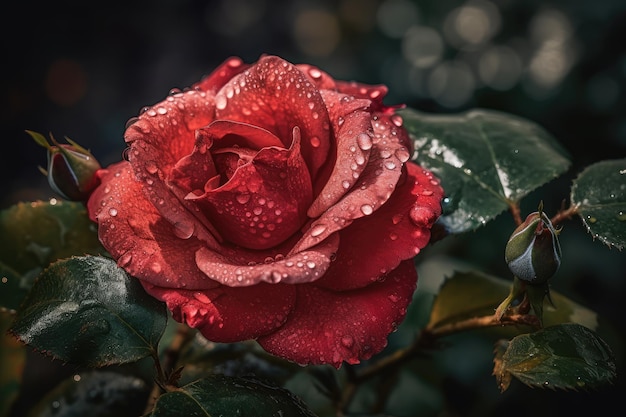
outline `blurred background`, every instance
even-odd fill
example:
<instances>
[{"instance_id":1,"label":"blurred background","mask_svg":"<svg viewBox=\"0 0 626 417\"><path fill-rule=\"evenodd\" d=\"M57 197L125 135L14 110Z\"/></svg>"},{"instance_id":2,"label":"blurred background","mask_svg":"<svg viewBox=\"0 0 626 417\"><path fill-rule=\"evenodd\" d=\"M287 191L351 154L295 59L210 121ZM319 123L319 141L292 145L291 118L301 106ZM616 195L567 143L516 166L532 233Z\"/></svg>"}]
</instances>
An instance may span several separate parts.
<instances>
[{"instance_id":1,"label":"blurred background","mask_svg":"<svg viewBox=\"0 0 626 417\"><path fill-rule=\"evenodd\" d=\"M279 55L292 62L315 64L337 78L390 86L387 104L404 103L417 110L439 113L454 113L477 107L504 111L533 120L551 132L572 155L573 165L569 173L540 190L548 208L557 209L575 175L593 161L626 157L626 3L622 0L342 0L331 1L283 0L160 0L125 2L34 2L26 0L14 3L2 26L2 97L1 126L4 145L0 151L1 209L20 201L51 198L52 194L37 167L46 165L45 152L23 130L29 129L61 139L66 136L91 150L104 166L122 157L124 124L143 107L161 101L172 88L183 88L195 82L233 54L251 63L265 53ZM626 291L626 262L623 253L592 241L578 220L567 223L563 237L564 267L555 286L568 296L600 313L608 323L607 337L621 359L625 332L623 302ZM520 388L513 394L499 395L488 368L480 371L494 384L488 386L492 414L527 415L530 399L545 404L545 416L622 407L619 395L624 390L623 375L614 386L597 393L554 393ZM494 221L479 231L457 238L440 249L479 264L489 273L504 273L501 253L512 224L510 219ZM456 413L470 416L476 406L473 380L451 375L449 401L457 401ZM528 209L536 208L538 200L532 200Z\"/></svg>"}]
</instances>

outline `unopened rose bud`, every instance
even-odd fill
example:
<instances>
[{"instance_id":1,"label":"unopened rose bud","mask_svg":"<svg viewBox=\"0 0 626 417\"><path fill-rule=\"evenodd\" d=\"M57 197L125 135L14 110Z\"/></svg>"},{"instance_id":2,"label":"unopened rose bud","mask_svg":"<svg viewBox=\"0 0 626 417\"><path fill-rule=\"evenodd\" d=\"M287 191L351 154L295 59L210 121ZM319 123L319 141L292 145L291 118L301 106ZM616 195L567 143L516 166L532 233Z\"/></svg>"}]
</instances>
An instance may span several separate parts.
<instances>
[{"instance_id":1,"label":"unopened rose bud","mask_svg":"<svg viewBox=\"0 0 626 417\"><path fill-rule=\"evenodd\" d=\"M508 241L505 250L505 259L511 272L520 279L532 284L539 284L544 283L556 273L560 265L561 257L561 250L558 238L559 231L554 228L550 220L542 210L541 204L538 211L529 214L524 222L515 229Z\"/></svg>"},{"instance_id":2,"label":"unopened rose bud","mask_svg":"<svg viewBox=\"0 0 626 417\"><path fill-rule=\"evenodd\" d=\"M44 136L36 132L26 130L26 132L40 145L44 147L48 150L47 158L48 162L48 170L40 169L47 176L49 184L53 190L66 199L74 201L86 201L99 182L95 174L101 167L99 163L88 150L87 150L68 138L65 138L69 144L60 144L50 135L52 145L48 142Z\"/></svg>"}]
</instances>

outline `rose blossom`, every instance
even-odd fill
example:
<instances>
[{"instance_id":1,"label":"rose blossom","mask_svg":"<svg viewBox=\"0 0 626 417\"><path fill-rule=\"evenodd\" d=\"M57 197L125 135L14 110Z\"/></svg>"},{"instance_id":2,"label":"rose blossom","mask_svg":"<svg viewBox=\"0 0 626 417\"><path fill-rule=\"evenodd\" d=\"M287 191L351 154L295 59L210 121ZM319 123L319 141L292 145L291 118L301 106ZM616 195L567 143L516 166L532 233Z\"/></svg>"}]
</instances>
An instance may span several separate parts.
<instances>
[{"instance_id":1,"label":"rose blossom","mask_svg":"<svg viewBox=\"0 0 626 417\"><path fill-rule=\"evenodd\" d=\"M384 349L389 335L403 319L418 279L412 259L430 239L430 229L440 214L443 190L431 173L410 162L411 145L400 116L382 102L388 88L336 80L316 67L292 64L276 56L264 56L250 66L233 57L187 91L173 90L165 100L143 111L139 117L130 120L124 136L129 148L126 159L98 172L101 183L88 202L90 217L98 223L100 240L121 267L140 280L148 293L167 304L175 319L199 330L208 339L219 343L255 339L268 352L301 364L325 364L357 363Z\"/></svg>"}]
</instances>

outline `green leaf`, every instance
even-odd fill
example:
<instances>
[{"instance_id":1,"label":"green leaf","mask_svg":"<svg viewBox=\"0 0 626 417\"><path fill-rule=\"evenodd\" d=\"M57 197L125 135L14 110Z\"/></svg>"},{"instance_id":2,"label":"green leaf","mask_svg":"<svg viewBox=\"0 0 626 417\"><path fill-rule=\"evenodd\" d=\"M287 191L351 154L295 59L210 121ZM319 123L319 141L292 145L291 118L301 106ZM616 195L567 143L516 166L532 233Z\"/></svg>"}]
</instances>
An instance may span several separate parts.
<instances>
[{"instance_id":1,"label":"green leaf","mask_svg":"<svg viewBox=\"0 0 626 417\"><path fill-rule=\"evenodd\" d=\"M0 262L3 274L10 270L12 275L7 277L10 281L11 295L0 296L0 307L15 309L23 297L24 291L29 289L36 276L46 267L55 260L76 255L95 254L105 254L106 252L99 242L95 225L89 219L83 204L52 199L50 203L41 201L29 203L20 203L0 212Z\"/></svg>"},{"instance_id":2,"label":"green leaf","mask_svg":"<svg viewBox=\"0 0 626 417\"><path fill-rule=\"evenodd\" d=\"M571 192L571 204L578 208L578 212L590 234L610 247L614 246L621 250L626 243L626 159L600 161L584 169L574 181Z\"/></svg>"},{"instance_id":3,"label":"green leaf","mask_svg":"<svg viewBox=\"0 0 626 417\"><path fill-rule=\"evenodd\" d=\"M184 366L181 381L191 382L211 373L217 373L229 376L239 376L254 375L259 378L281 385L296 372L302 370L300 366L267 353L253 340L236 343L218 343L210 342L200 336L194 338L182 351L177 366Z\"/></svg>"},{"instance_id":4,"label":"green leaf","mask_svg":"<svg viewBox=\"0 0 626 417\"><path fill-rule=\"evenodd\" d=\"M85 416L96 417L135 417L140 415L144 410L151 387L143 380L131 375L125 375L116 372L99 370L81 373L63 381L49 393L29 412L28 417L81 417Z\"/></svg>"},{"instance_id":5,"label":"green leaf","mask_svg":"<svg viewBox=\"0 0 626 417\"><path fill-rule=\"evenodd\" d=\"M404 124L413 140L417 155L414 160L422 166L432 171L440 179L446 194L443 204L443 214L440 221L449 233L459 233L475 229L491 220L532 191L565 172L570 167L570 160L566 152L547 131L531 121L503 113L486 110L474 110L455 115L433 115L405 108L400 112L404 120Z\"/></svg>"},{"instance_id":6,"label":"green leaf","mask_svg":"<svg viewBox=\"0 0 626 417\"><path fill-rule=\"evenodd\" d=\"M174 415L187 416L247 416L266 417L290 416L315 417L298 398L285 389L268 385L262 382L246 378L238 378L215 374L162 395L158 398L153 411L150 415L154 417L169 417Z\"/></svg>"},{"instance_id":7,"label":"green leaf","mask_svg":"<svg viewBox=\"0 0 626 417\"><path fill-rule=\"evenodd\" d=\"M165 305L146 294L138 280L131 278L109 258L86 256L71 258L55 262L40 275L18 312L11 331L23 342L60 360L94 367L132 362L153 354L166 325L167 317Z\"/></svg>"},{"instance_id":8,"label":"green leaf","mask_svg":"<svg viewBox=\"0 0 626 417\"><path fill-rule=\"evenodd\" d=\"M19 393L24 368L26 360L26 351L23 345L13 337L6 333L13 318L6 312L0 314L0 417L4 417L8 415L12 405Z\"/></svg>"},{"instance_id":9,"label":"green leaf","mask_svg":"<svg viewBox=\"0 0 626 417\"><path fill-rule=\"evenodd\" d=\"M493 315L496 307L508 296L512 282L488 275L480 272L472 271L468 272L456 272L444 282L434 302L428 327L432 329L448 324L483 316ZM548 303L544 303L543 314L543 325L548 326L568 322L575 322L595 330L598 325L596 313L576 303L555 291L550 291L551 296L554 303L554 307ZM514 330L519 333L518 329Z\"/></svg>"},{"instance_id":10,"label":"green leaf","mask_svg":"<svg viewBox=\"0 0 626 417\"><path fill-rule=\"evenodd\" d=\"M506 381L510 374L525 384L534 387L569 389L596 388L611 381L616 375L616 368L615 359L609 347L596 333L584 326L573 323L568 323L546 328L537 332L517 336L510 341L501 357L495 360L502 362L497 366L496 376ZM505 383L501 385L503 392L509 385Z\"/></svg>"}]
</instances>

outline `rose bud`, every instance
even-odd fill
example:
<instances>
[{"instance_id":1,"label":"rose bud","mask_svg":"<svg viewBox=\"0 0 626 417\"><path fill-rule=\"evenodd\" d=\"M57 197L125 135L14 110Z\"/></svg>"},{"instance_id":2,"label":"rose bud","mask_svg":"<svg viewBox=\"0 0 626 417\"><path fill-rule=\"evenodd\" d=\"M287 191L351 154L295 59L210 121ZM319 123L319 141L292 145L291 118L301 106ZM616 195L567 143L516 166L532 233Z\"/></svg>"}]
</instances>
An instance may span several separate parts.
<instances>
[{"instance_id":1,"label":"rose bud","mask_svg":"<svg viewBox=\"0 0 626 417\"><path fill-rule=\"evenodd\" d=\"M525 221L514 230L505 248L505 259L511 272L520 279L532 284L539 284L544 283L556 273L560 265L561 257L561 250L558 238L560 230L556 230L547 216L542 210L541 204L539 210L528 215Z\"/></svg>"},{"instance_id":2,"label":"rose bud","mask_svg":"<svg viewBox=\"0 0 626 417\"><path fill-rule=\"evenodd\" d=\"M227 60L208 76L188 88L172 91L161 102L146 108L127 125L124 138L129 149L128 158L97 172L102 182L87 202L90 218L97 223L100 240L119 265L140 281L148 293L167 304L174 319L197 329L210 341L225 343L254 339L268 352L301 364L355 364L381 351L405 315L418 281L413 257L430 242L430 230L441 213L442 186L432 173L410 161L412 142L399 114L383 103L387 87L336 80L319 68L303 64L295 65L276 56L263 56L256 63L246 64L236 57Z\"/></svg>"},{"instance_id":3,"label":"rose bud","mask_svg":"<svg viewBox=\"0 0 626 417\"><path fill-rule=\"evenodd\" d=\"M27 130L26 132L40 145L48 150L47 158L48 164L48 170L40 169L43 174L47 176L49 184L53 190L67 200L78 201L86 201L99 182L96 173L101 167L99 163L88 150L66 137L67 144L60 144L50 135L53 146L39 133Z\"/></svg>"}]
</instances>

